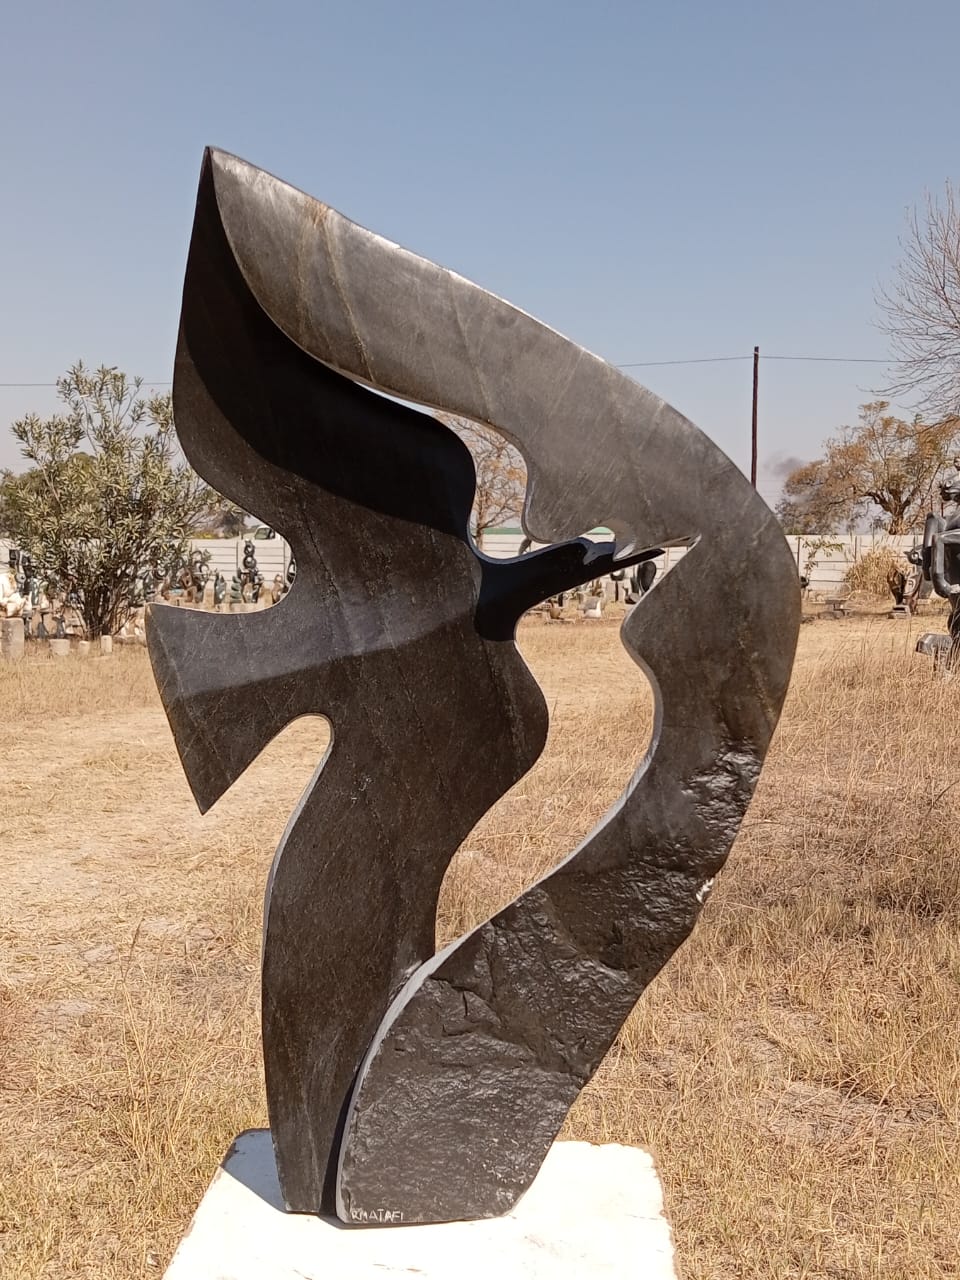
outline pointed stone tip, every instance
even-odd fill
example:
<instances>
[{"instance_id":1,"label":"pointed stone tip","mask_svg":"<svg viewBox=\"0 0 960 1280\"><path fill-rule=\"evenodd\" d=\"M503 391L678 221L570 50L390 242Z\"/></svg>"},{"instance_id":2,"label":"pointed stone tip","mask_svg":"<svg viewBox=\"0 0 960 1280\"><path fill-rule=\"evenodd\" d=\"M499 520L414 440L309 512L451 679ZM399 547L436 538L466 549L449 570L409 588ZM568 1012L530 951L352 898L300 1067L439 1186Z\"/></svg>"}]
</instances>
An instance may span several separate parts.
<instances>
[{"instance_id":1,"label":"pointed stone tip","mask_svg":"<svg viewBox=\"0 0 960 1280\"><path fill-rule=\"evenodd\" d=\"M266 172L243 158L223 149L208 145L204 149L201 171L201 177L208 176L213 179L215 186L225 178L245 180L248 184L259 176L264 176Z\"/></svg>"},{"instance_id":2,"label":"pointed stone tip","mask_svg":"<svg viewBox=\"0 0 960 1280\"><path fill-rule=\"evenodd\" d=\"M213 165L223 166L228 163L237 163L249 167L253 167L246 161L232 153L218 147L211 145L207 145L204 149L204 161Z\"/></svg>"},{"instance_id":3,"label":"pointed stone tip","mask_svg":"<svg viewBox=\"0 0 960 1280\"><path fill-rule=\"evenodd\" d=\"M191 790L199 812L201 816L205 815L212 807L215 802L215 799L209 799L199 794L195 788L191 784Z\"/></svg>"}]
</instances>

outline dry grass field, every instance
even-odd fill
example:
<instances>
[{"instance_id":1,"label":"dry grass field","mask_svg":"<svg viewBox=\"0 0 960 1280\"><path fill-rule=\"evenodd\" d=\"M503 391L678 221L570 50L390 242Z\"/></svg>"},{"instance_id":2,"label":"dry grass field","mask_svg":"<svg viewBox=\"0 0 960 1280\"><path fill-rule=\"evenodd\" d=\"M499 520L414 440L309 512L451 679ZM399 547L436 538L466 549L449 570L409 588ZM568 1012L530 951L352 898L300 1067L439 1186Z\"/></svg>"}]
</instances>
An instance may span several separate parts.
<instances>
[{"instance_id":1,"label":"dry grass field","mask_svg":"<svg viewBox=\"0 0 960 1280\"><path fill-rule=\"evenodd\" d=\"M654 1153L665 1187L682 1275L696 1280L879 1277L907 1280L960 1276L960 873L956 836L960 772L954 752L960 686L933 680L928 660L911 653L916 624L850 619L804 626L792 692L753 806L698 930L652 987L567 1124L567 1136L643 1144ZM274 845L326 742L323 721L302 721L287 730L208 816L198 816L181 772L142 649L90 661L32 659L0 669L3 799L0 816L0 1274L3 1280L158 1277L234 1133L265 1122L258 1049L258 956L262 888ZM440 913L441 934L449 938L515 894L586 832L619 792L650 731L650 700L611 623L545 624L533 619L521 629L521 646L547 694L554 720L545 757L474 831L448 875Z\"/></svg>"}]
</instances>

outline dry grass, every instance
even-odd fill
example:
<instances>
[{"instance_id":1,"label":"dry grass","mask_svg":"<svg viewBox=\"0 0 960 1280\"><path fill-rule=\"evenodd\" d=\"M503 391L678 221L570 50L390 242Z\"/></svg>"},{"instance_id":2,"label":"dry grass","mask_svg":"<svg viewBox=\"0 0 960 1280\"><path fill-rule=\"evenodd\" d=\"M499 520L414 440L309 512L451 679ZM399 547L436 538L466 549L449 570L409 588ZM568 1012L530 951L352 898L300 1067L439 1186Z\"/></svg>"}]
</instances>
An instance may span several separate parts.
<instances>
[{"instance_id":1,"label":"dry grass","mask_svg":"<svg viewBox=\"0 0 960 1280\"><path fill-rule=\"evenodd\" d=\"M888 585L888 576L894 570L907 571L910 566L904 554L888 545L880 545L867 552L850 566L845 575L845 582L856 592L862 592L888 601L891 595Z\"/></svg>"},{"instance_id":2,"label":"dry grass","mask_svg":"<svg viewBox=\"0 0 960 1280\"><path fill-rule=\"evenodd\" d=\"M754 805L697 932L652 987L567 1124L570 1136L644 1143L658 1159L684 1276L801 1278L958 1276L960 1183L960 866L953 848L959 773L948 750L960 700L959 687L932 681L926 661L910 653L913 624L849 620L804 626L794 687ZM136 650L107 661L0 668L0 704L15 710L2 724L7 802L1 820L4 893L0 908L0 1274L7 1279L157 1276L217 1163L237 1130L264 1122L256 1012L262 879L285 820L326 741L322 721L292 725L209 816L196 815L152 688L146 657ZM521 643L550 700L555 724L543 760L475 830L454 863L441 902L440 931L449 937L515 894L572 846L614 799L649 732L649 703L609 624L542 625L524 625Z\"/></svg>"},{"instance_id":3,"label":"dry grass","mask_svg":"<svg viewBox=\"0 0 960 1280\"><path fill-rule=\"evenodd\" d=\"M0 688L6 732L11 732L14 724L38 715L53 717L118 712L158 705L156 689L145 650L138 645L118 646L110 658L92 657L80 658L74 653L66 658L48 657L46 647L38 643L29 647L30 659L14 664L4 663L0 669Z\"/></svg>"}]
</instances>

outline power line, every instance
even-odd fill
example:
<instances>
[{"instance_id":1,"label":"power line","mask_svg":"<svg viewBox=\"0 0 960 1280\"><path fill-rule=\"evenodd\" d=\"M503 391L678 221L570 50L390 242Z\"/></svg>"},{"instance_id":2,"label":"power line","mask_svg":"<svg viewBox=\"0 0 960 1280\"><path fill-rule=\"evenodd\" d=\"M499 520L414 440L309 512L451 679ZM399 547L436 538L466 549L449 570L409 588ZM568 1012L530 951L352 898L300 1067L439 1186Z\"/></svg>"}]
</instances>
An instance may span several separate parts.
<instances>
[{"instance_id":1,"label":"power line","mask_svg":"<svg viewBox=\"0 0 960 1280\"><path fill-rule=\"evenodd\" d=\"M58 386L58 382L0 382L0 388L54 388ZM168 386L172 385L171 380L165 380L161 381L147 381L141 382L140 386L147 387Z\"/></svg>"},{"instance_id":2,"label":"power line","mask_svg":"<svg viewBox=\"0 0 960 1280\"><path fill-rule=\"evenodd\" d=\"M783 355L761 355L760 359L784 361L830 362L843 363L872 363L889 364L897 362L889 358L836 357L828 356L805 356Z\"/></svg>"},{"instance_id":3,"label":"power line","mask_svg":"<svg viewBox=\"0 0 960 1280\"><path fill-rule=\"evenodd\" d=\"M862 357L809 356L801 355L774 355L760 354L759 359L764 360L846 363L853 364L871 363L890 364L896 362L889 358ZM624 363L614 366L621 369L672 365L699 364L753 360L753 356L749 354L740 355L673 360L651 361Z\"/></svg>"},{"instance_id":4,"label":"power line","mask_svg":"<svg viewBox=\"0 0 960 1280\"><path fill-rule=\"evenodd\" d=\"M750 354L617 363L614 367L623 369L750 361L754 357ZM879 364L891 364L897 362L889 358L871 357L852 357L760 354L760 360L856 364L872 363ZM55 388L58 384L54 382L0 382L0 389ZM171 380L142 381L143 387L162 387L172 385Z\"/></svg>"},{"instance_id":5,"label":"power line","mask_svg":"<svg viewBox=\"0 0 960 1280\"><path fill-rule=\"evenodd\" d=\"M700 364L741 361L753 359L751 355L736 355L728 356L665 360L624 363L613 366L621 369L673 365Z\"/></svg>"}]
</instances>

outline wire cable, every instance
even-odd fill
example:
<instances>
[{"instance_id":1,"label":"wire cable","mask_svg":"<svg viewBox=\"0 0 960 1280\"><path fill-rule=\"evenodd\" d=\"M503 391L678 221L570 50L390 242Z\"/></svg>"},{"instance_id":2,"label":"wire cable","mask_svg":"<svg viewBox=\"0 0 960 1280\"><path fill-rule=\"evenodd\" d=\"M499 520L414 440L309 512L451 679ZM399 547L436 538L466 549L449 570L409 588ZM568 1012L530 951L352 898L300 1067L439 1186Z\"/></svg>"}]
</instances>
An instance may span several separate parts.
<instances>
[{"instance_id":1,"label":"wire cable","mask_svg":"<svg viewBox=\"0 0 960 1280\"><path fill-rule=\"evenodd\" d=\"M869 363L890 364L897 363L893 358L813 356L775 355L776 354L766 355L760 353L759 359L764 360L791 361L849 363Z\"/></svg>"},{"instance_id":2,"label":"wire cable","mask_svg":"<svg viewBox=\"0 0 960 1280\"><path fill-rule=\"evenodd\" d=\"M749 354L618 363L614 367L624 369L749 361L753 359L753 353ZM897 362L891 358L818 356L768 354L759 353L760 360L855 364L871 363L889 365ZM0 389L55 388L58 384L54 382L0 382ZM143 387L163 387L173 385L169 379L141 382Z\"/></svg>"},{"instance_id":3,"label":"wire cable","mask_svg":"<svg viewBox=\"0 0 960 1280\"><path fill-rule=\"evenodd\" d=\"M7 388L54 388L58 386L58 382L0 382L0 389ZM143 381L140 385L144 387L169 386L173 383L169 380L160 380L158 381Z\"/></svg>"},{"instance_id":4,"label":"wire cable","mask_svg":"<svg viewBox=\"0 0 960 1280\"><path fill-rule=\"evenodd\" d=\"M743 361L753 359L752 355L734 355L726 356L700 358L678 359L651 361L623 363L613 366L622 369L659 366L715 363Z\"/></svg>"}]
</instances>

